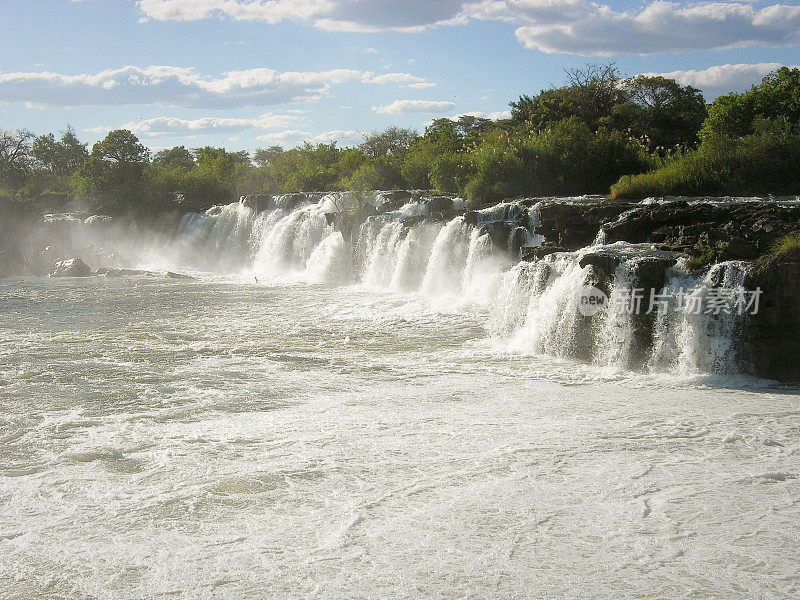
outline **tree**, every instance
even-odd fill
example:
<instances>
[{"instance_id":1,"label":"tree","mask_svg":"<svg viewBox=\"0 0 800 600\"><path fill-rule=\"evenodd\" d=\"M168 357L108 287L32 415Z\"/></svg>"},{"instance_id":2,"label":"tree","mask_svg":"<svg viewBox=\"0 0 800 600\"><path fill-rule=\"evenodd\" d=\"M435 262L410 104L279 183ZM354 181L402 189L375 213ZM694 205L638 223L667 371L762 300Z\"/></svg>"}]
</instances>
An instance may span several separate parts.
<instances>
[{"instance_id":1,"label":"tree","mask_svg":"<svg viewBox=\"0 0 800 600\"><path fill-rule=\"evenodd\" d=\"M512 111L512 120L518 124L527 122L537 129L542 129L553 123L572 117L576 117L593 129L597 128L603 118L611 115L615 106L625 102L627 98L624 90L621 85L621 77L613 62L606 65L587 64L585 68L566 69L567 85L562 87L544 90L535 96L521 95L518 101L510 103Z\"/></svg>"},{"instance_id":2,"label":"tree","mask_svg":"<svg viewBox=\"0 0 800 600\"><path fill-rule=\"evenodd\" d=\"M276 145L274 145L267 148L260 148L255 151L253 158L257 166L264 167L269 165L279 156L284 152L283 147Z\"/></svg>"},{"instance_id":3,"label":"tree","mask_svg":"<svg viewBox=\"0 0 800 600\"><path fill-rule=\"evenodd\" d=\"M389 155L401 156L408 148L417 135L415 131L396 127L390 127L382 132L369 133L365 135L365 141L359 146L366 156L372 158L376 158Z\"/></svg>"},{"instance_id":4,"label":"tree","mask_svg":"<svg viewBox=\"0 0 800 600\"><path fill-rule=\"evenodd\" d=\"M673 79L657 76L638 76L626 81L623 85L630 101L616 111L613 120L621 127L627 126L635 136L643 140L651 151L659 150L662 155L666 150L682 146L689 149L698 143L698 133L707 115L706 105L701 91L691 86L682 86Z\"/></svg>"},{"instance_id":5,"label":"tree","mask_svg":"<svg viewBox=\"0 0 800 600\"><path fill-rule=\"evenodd\" d=\"M149 159L149 150L141 144L134 134L127 130L113 130L104 139L93 146L91 154L81 170L86 180L90 197L98 209L113 213L130 212L140 212L148 208L149 200L145 187L144 169Z\"/></svg>"},{"instance_id":6,"label":"tree","mask_svg":"<svg viewBox=\"0 0 800 600\"><path fill-rule=\"evenodd\" d=\"M797 132L800 127L800 69L795 68L782 67L764 77L761 84L744 93L734 93L718 97L709 108L708 116L700 133L702 139L706 139L716 136L724 136L734 138L742 137L754 133L754 125L758 119L785 120L793 131Z\"/></svg>"},{"instance_id":7,"label":"tree","mask_svg":"<svg viewBox=\"0 0 800 600\"><path fill-rule=\"evenodd\" d=\"M102 141L95 144L92 150L92 156L104 160L121 164L134 165L136 164L141 165L148 162L150 153L148 149L140 143L138 139L130 130L112 130Z\"/></svg>"},{"instance_id":8,"label":"tree","mask_svg":"<svg viewBox=\"0 0 800 600\"><path fill-rule=\"evenodd\" d=\"M154 166L168 168L176 168L186 170L193 170L197 165L195 159L188 149L181 145L169 149L165 149L155 154L153 161Z\"/></svg>"},{"instance_id":9,"label":"tree","mask_svg":"<svg viewBox=\"0 0 800 600\"><path fill-rule=\"evenodd\" d=\"M35 134L25 130L19 130L15 133L0 130L0 188L16 191L24 182L25 176L30 167L31 151L31 144Z\"/></svg>"}]
</instances>

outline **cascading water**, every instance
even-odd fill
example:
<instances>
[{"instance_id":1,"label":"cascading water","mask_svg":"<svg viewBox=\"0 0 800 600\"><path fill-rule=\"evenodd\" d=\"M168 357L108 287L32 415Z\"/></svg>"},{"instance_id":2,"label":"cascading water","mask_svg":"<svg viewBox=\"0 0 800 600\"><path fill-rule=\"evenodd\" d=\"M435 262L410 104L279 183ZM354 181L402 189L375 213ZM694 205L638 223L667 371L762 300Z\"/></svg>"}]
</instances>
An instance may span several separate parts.
<instances>
[{"instance_id":1,"label":"cascading water","mask_svg":"<svg viewBox=\"0 0 800 600\"><path fill-rule=\"evenodd\" d=\"M360 283L371 289L421 293L425 296L453 296L488 309L488 328L493 338L511 351L576 359L611 369L632 369L685 374L734 372L737 367L733 341L739 315L726 312L715 314L686 310L667 300L639 308L644 315L612 310L588 317L580 312L581 295L588 285L598 284L610 297L610 305L617 304L625 291L637 287L641 275L654 261L652 248L621 243L603 245L601 234L594 245L574 253L554 253L534 262L517 262L511 239L520 240L527 248L541 244L543 238L536 234L542 204L506 203L441 222L430 215L430 201L414 197L402 205L392 204L390 196L378 193L356 199L348 193L274 196L259 213L244 201L212 208L201 214L189 213L182 220L177 238L167 243L128 244L128 262L139 261L138 267L153 265L250 276L263 283L280 280L330 284ZM681 297L696 305L721 288L741 287L745 273L744 263L717 264L702 280L690 274L681 260L650 281L659 297ZM93 218L81 220L64 218L45 222L61 245L73 249L86 242L104 248L105 255L121 257L118 240L107 220ZM381 209L345 235L333 225L337 217L353 214L357 200ZM599 279L594 265L584 263L585 256L604 254L607 272Z\"/></svg>"},{"instance_id":2,"label":"cascading water","mask_svg":"<svg viewBox=\"0 0 800 600\"><path fill-rule=\"evenodd\" d=\"M469 245L469 236L468 229L462 217L456 217L446 224L438 234L433 246L422 283L421 290L424 294L434 295L461 290L463 274L465 270Z\"/></svg>"},{"instance_id":3,"label":"cascading water","mask_svg":"<svg viewBox=\"0 0 800 600\"><path fill-rule=\"evenodd\" d=\"M716 264L702 279L693 278L680 268L671 272L664 288L664 295L671 301L657 316L653 352L649 365L652 370L666 370L685 375L704 373L733 374L737 372L737 359L734 342L736 329L741 317L736 310L705 311L701 310L714 290L733 290L742 289L746 274L746 265L738 260ZM675 306L684 293L683 306Z\"/></svg>"},{"instance_id":4,"label":"cascading water","mask_svg":"<svg viewBox=\"0 0 800 600\"><path fill-rule=\"evenodd\" d=\"M690 375L703 373L734 374L738 371L734 340L740 314L730 310L716 312L707 310L708 298L717 291L742 289L746 271L744 262L719 263L702 278L691 275L682 261L666 271L666 284L653 289L653 302L648 302L647 291L637 287L642 265L652 264L646 255L636 255L643 250L619 242L611 246L590 248L574 253L555 253L533 263L520 263L505 273L488 327L493 335L513 351L580 359L606 368L627 369L640 364L646 371ZM587 288L598 281L591 265L581 266L582 260L590 252L614 252L620 261L607 284L609 295L608 308L590 317L582 315L579 304ZM637 353L645 353L644 360L637 361Z\"/></svg>"}]
</instances>

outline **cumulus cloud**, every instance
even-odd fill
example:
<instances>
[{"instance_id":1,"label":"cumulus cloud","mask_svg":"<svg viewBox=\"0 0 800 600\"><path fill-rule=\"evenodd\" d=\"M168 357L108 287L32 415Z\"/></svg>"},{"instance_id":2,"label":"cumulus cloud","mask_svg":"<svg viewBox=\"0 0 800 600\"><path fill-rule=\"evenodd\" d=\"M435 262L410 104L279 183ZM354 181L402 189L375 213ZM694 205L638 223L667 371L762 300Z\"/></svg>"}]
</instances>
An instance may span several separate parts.
<instances>
[{"instance_id":1,"label":"cumulus cloud","mask_svg":"<svg viewBox=\"0 0 800 600\"><path fill-rule=\"evenodd\" d=\"M22 102L42 106L72 107L81 106L150 104L166 106L225 109L280 104L288 102L317 100L327 94L332 86L354 81L383 84L430 85L424 79L405 73L391 73L379 76L353 69L336 69L324 71L294 72L280 72L266 68L260 68L228 72L218 78L202 76L192 68L168 66L153 66L145 67L127 66L122 68L105 70L95 74L66 75L52 72L32 72L0 73L0 102Z\"/></svg>"},{"instance_id":2,"label":"cumulus cloud","mask_svg":"<svg viewBox=\"0 0 800 600\"><path fill-rule=\"evenodd\" d=\"M755 84L759 84L764 76L784 65L770 62L772 63L736 64L728 64L713 66L703 70L679 70L666 73L650 73L646 75L660 75L674 79L683 85L690 85L701 89L709 100L719 95L735 91L743 91Z\"/></svg>"},{"instance_id":3,"label":"cumulus cloud","mask_svg":"<svg viewBox=\"0 0 800 600\"><path fill-rule=\"evenodd\" d=\"M488 113L481 111L472 111L459 114L449 118L456 120L463 116L470 116L495 120L506 119L511 117L511 110L505 110L503 111L497 111Z\"/></svg>"},{"instance_id":4,"label":"cumulus cloud","mask_svg":"<svg viewBox=\"0 0 800 600\"><path fill-rule=\"evenodd\" d=\"M312 22L316 27L333 31L369 32L385 30L418 31L430 26L462 22L466 19L466 7L471 3L460 0L377 0L139 0L137 4L144 18L160 20L197 20L217 16L238 20L259 21L272 24L287 20Z\"/></svg>"},{"instance_id":5,"label":"cumulus cloud","mask_svg":"<svg viewBox=\"0 0 800 600\"><path fill-rule=\"evenodd\" d=\"M654 1L638 11L618 12L605 5L573 0L563 3L562 8L549 7L550 2L539 0L521 0L510 7L520 20L528 22L516 30L517 39L526 47L542 51L589 55L673 53L688 51L763 45L784 45L800 43L800 6L771 5L759 10L749 3L737 2L717 2L683 3Z\"/></svg>"},{"instance_id":6,"label":"cumulus cloud","mask_svg":"<svg viewBox=\"0 0 800 600\"><path fill-rule=\"evenodd\" d=\"M303 117L293 114L280 114L266 113L257 117L251 118L225 118L209 117L194 119L186 119L171 117L159 117L130 122L116 127L98 126L85 130L94 133L102 133L114 128L127 129L137 134L152 137L171 135L230 134L252 129L257 130L266 130L283 128Z\"/></svg>"},{"instance_id":7,"label":"cumulus cloud","mask_svg":"<svg viewBox=\"0 0 800 600\"><path fill-rule=\"evenodd\" d=\"M278 145L286 147L296 146L306 142L314 144L335 142L340 146L349 146L356 145L364 141L364 137L362 133L354 130L335 130L327 131L317 134L312 134L311 132L294 129L264 134L257 137L258 140L270 145Z\"/></svg>"},{"instance_id":8,"label":"cumulus cloud","mask_svg":"<svg viewBox=\"0 0 800 600\"><path fill-rule=\"evenodd\" d=\"M397 114L420 113L439 113L448 111L455 107L455 103L448 101L414 100L409 100L396 100L386 105L373 107L372 110L382 114Z\"/></svg>"},{"instance_id":9,"label":"cumulus cloud","mask_svg":"<svg viewBox=\"0 0 800 600\"><path fill-rule=\"evenodd\" d=\"M403 87L420 88L434 87L437 84L429 82L422 78L406 73L388 73L380 75L373 75L367 72L361 80L366 83L379 84L391 84L402 85Z\"/></svg>"},{"instance_id":10,"label":"cumulus cloud","mask_svg":"<svg viewBox=\"0 0 800 600\"><path fill-rule=\"evenodd\" d=\"M336 31L371 32L386 30L414 32L430 27L465 24L473 20L505 21L517 25L516 36L524 46L545 52L593 55L672 53L695 50L761 45L792 45L800 42L800 6L774 3L757 9L754 2L739 1L671 2L655 0L631 10L615 10L608 4L586 0L366 0L139 0L138 7L145 18L164 20L194 20L215 17L275 23L286 20L307 22L319 28Z\"/></svg>"}]
</instances>

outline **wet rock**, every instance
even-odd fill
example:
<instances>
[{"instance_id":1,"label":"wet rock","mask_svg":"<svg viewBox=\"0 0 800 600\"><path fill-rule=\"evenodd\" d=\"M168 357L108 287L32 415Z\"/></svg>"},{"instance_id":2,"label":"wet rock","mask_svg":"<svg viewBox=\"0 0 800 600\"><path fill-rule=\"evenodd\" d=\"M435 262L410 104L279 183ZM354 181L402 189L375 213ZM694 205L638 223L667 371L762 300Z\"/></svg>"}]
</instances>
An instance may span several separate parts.
<instances>
[{"instance_id":1,"label":"wet rock","mask_svg":"<svg viewBox=\"0 0 800 600\"><path fill-rule=\"evenodd\" d=\"M257 213L274 208L275 205L270 194L252 194L250 195L242 196L239 201Z\"/></svg>"},{"instance_id":2,"label":"wet rock","mask_svg":"<svg viewBox=\"0 0 800 600\"><path fill-rule=\"evenodd\" d=\"M640 205L614 222L606 223L604 227L607 242L625 241L633 243L649 242L658 244L661 249L687 252L701 245L721 247L720 260L752 260L766 253L778 238L788 234L800 233L800 206L787 206L772 202L742 202L722 203L673 201L659 204Z\"/></svg>"},{"instance_id":3,"label":"wet rock","mask_svg":"<svg viewBox=\"0 0 800 600\"><path fill-rule=\"evenodd\" d=\"M536 229L536 233L543 236L548 243L574 251L592 244L603 224L613 221L637 204L629 202L607 201L592 204L570 203L546 203L538 207L538 220L539 224Z\"/></svg>"},{"instance_id":4,"label":"wet rock","mask_svg":"<svg viewBox=\"0 0 800 600\"><path fill-rule=\"evenodd\" d=\"M434 217L445 218L453 214L454 203L452 198L444 196L435 196L430 198L428 203L430 216Z\"/></svg>"},{"instance_id":5,"label":"wet rock","mask_svg":"<svg viewBox=\"0 0 800 600\"><path fill-rule=\"evenodd\" d=\"M757 313L746 316L738 348L742 366L746 371L756 376L787 382L800 382L800 255L778 256L762 258L754 264L745 281L745 287L752 291L758 289L762 292Z\"/></svg>"},{"instance_id":6,"label":"wet rock","mask_svg":"<svg viewBox=\"0 0 800 600\"><path fill-rule=\"evenodd\" d=\"M590 267L591 278L590 283L604 292L634 294L640 299L632 304L630 324L631 328L631 344L626 367L637 370L644 368L652 351L656 311L650 311L653 295L660 293L666 278L666 271L677 263L679 255L655 251L650 254L633 255L615 250L609 249L588 253L578 262L581 267ZM619 274L625 276L625 281L616 281L620 269L624 264L627 271ZM620 289L621 284L629 289L624 290ZM618 286L613 289L612 284Z\"/></svg>"},{"instance_id":7,"label":"wet rock","mask_svg":"<svg viewBox=\"0 0 800 600\"><path fill-rule=\"evenodd\" d=\"M56 277L89 277L92 273L91 268L83 261L79 258L73 258L56 262L51 276Z\"/></svg>"},{"instance_id":8,"label":"wet rock","mask_svg":"<svg viewBox=\"0 0 800 600\"><path fill-rule=\"evenodd\" d=\"M508 223L501 222L485 225L481 230L481 234L488 234L493 248L495 251L508 252L509 243L509 239L511 232L511 227Z\"/></svg>"},{"instance_id":9,"label":"wet rock","mask_svg":"<svg viewBox=\"0 0 800 600\"><path fill-rule=\"evenodd\" d=\"M516 257L520 256L522 249L528 241L528 230L524 227L517 226L511 233L508 242L508 246L509 252L512 256Z\"/></svg>"}]
</instances>

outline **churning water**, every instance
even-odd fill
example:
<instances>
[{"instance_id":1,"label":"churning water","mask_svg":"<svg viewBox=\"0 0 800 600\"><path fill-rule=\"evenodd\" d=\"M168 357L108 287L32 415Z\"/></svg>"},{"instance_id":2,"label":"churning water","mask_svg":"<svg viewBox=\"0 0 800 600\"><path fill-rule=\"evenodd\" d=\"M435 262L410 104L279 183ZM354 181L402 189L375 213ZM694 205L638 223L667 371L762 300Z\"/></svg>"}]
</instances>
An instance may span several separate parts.
<instances>
[{"instance_id":1,"label":"churning water","mask_svg":"<svg viewBox=\"0 0 800 600\"><path fill-rule=\"evenodd\" d=\"M323 202L257 213L240 204L185 218L180 238L160 247L127 245L128 265L191 271L195 280L137 274L110 277L1 280L0 290L0 598L236 598L790 598L800 594L797 525L800 514L800 411L796 391L737 376L730 368L730 322L661 314L647 366L635 373L625 369L627 322L601 322L587 360L577 361L569 351L576 334L573 288L580 282L579 253L514 266L461 218L437 223L385 215L368 220L349 241L327 224ZM617 279L636 269L638 249L627 248ZM687 275L676 268L664 286L684 284ZM741 271L731 263L723 276L736 279ZM710 282L695 281L700 295Z\"/></svg>"}]
</instances>

